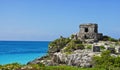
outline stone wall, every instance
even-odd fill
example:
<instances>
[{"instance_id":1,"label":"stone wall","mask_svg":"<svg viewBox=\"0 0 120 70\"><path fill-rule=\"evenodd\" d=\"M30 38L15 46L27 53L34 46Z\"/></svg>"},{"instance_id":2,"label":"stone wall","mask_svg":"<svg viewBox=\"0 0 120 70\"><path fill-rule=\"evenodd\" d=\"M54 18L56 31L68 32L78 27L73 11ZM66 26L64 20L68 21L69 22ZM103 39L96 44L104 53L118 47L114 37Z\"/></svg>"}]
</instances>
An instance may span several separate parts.
<instances>
[{"instance_id":1,"label":"stone wall","mask_svg":"<svg viewBox=\"0 0 120 70\"><path fill-rule=\"evenodd\" d=\"M82 24L79 26L80 30L77 36L79 37L77 38L83 40L86 39L91 39L98 40L102 39L102 33L98 33L98 26L99 25L90 23L88 24Z\"/></svg>"}]
</instances>

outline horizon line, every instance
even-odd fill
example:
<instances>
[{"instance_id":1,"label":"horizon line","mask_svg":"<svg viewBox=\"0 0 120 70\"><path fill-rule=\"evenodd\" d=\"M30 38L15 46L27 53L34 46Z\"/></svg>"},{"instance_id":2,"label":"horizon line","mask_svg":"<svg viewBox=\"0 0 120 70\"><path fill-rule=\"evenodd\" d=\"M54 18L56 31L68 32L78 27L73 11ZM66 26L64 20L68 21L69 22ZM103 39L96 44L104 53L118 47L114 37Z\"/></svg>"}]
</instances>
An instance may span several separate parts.
<instances>
[{"instance_id":1,"label":"horizon line","mask_svg":"<svg viewBox=\"0 0 120 70\"><path fill-rule=\"evenodd\" d=\"M41 42L39 41L43 42L41 41L46 42L50 41L51 40L0 40L0 42L3 41L32 41L30 42L34 41L38 42L36 41Z\"/></svg>"}]
</instances>

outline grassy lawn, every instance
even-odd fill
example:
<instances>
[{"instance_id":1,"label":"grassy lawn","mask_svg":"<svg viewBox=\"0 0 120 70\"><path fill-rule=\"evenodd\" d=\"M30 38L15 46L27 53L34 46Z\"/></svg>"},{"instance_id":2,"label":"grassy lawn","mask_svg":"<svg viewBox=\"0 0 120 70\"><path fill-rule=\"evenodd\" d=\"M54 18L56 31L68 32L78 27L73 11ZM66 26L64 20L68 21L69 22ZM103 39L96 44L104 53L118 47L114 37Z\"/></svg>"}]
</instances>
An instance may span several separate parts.
<instances>
[{"instance_id":1,"label":"grassy lawn","mask_svg":"<svg viewBox=\"0 0 120 70\"><path fill-rule=\"evenodd\" d=\"M106 70L104 69L100 68L102 69L98 68L81 68L69 66L47 66L45 67L40 67L40 70Z\"/></svg>"}]
</instances>

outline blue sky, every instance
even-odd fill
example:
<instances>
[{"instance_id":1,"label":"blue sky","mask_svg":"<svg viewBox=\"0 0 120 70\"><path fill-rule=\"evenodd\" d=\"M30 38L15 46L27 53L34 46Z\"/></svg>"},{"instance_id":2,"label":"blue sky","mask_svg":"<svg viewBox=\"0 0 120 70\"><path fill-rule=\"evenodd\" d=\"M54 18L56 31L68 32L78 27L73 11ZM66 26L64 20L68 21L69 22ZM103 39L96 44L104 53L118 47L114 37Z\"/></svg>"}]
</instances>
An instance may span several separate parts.
<instances>
[{"instance_id":1,"label":"blue sky","mask_svg":"<svg viewBox=\"0 0 120 70\"><path fill-rule=\"evenodd\" d=\"M99 32L105 34L103 35L108 35L113 37L116 38L120 38L120 0L0 0L0 40L16 40L35 41L44 41L53 40L57 38L61 35L65 37L67 37L74 33L78 32L79 30L79 25L83 23L97 23L99 26Z\"/></svg>"}]
</instances>

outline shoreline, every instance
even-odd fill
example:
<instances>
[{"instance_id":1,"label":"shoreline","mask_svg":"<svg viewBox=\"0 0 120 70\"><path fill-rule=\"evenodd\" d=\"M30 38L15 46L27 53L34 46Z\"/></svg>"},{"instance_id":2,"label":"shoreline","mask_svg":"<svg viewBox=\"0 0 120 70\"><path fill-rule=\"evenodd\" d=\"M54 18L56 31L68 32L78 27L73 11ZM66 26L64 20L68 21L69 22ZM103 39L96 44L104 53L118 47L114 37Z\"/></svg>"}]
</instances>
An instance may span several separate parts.
<instances>
[{"instance_id":1,"label":"shoreline","mask_svg":"<svg viewBox=\"0 0 120 70\"><path fill-rule=\"evenodd\" d=\"M45 56L47 53L26 53L28 54L24 53L26 54L5 54L4 56L4 54L0 56L0 65L4 65L14 63L27 64L28 62L41 57ZM7 60L5 59L8 58Z\"/></svg>"}]
</instances>

